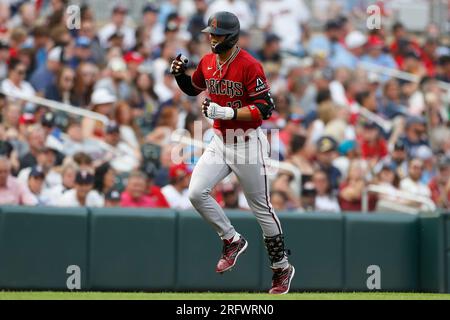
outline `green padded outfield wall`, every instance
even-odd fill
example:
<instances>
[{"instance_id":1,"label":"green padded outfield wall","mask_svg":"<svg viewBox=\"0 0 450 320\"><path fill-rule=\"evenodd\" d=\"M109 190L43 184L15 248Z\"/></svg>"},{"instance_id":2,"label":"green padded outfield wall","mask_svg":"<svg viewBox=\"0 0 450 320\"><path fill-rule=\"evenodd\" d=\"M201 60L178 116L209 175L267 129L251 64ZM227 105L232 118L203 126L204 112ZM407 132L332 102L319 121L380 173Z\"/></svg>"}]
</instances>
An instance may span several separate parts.
<instances>
[{"instance_id":1,"label":"green padded outfield wall","mask_svg":"<svg viewBox=\"0 0 450 320\"><path fill-rule=\"evenodd\" d=\"M246 236L249 244L246 252L239 259L239 263L234 270L220 275L215 272L215 266L221 254L222 242L212 227L203 220L197 212L193 211L179 212L178 229L177 282L176 289L184 291L191 290L233 291L240 290L260 290L261 266L265 265L262 260L262 254L263 242L261 230L253 214L248 211L227 211L228 216L238 232Z\"/></svg>"},{"instance_id":2,"label":"green padded outfield wall","mask_svg":"<svg viewBox=\"0 0 450 320\"><path fill-rule=\"evenodd\" d=\"M176 247L176 213L171 210L158 210L119 208L107 209L100 208L91 210L89 269L89 281L91 290L167 290L175 287Z\"/></svg>"},{"instance_id":3,"label":"green padded outfield wall","mask_svg":"<svg viewBox=\"0 0 450 320\"><path fill-rule=\"evenodd\" d=\"M81 269L81 288L86 288L86 278L84 274L87 269L88 236L87 217L88 213L87 209L11 206L5 206L1 208L0 219L0 288L13 289L54 289L67 290L66 281L70 275L66 273L69 266L75 265Z\"/></svg>"},{"instance_id":4,"label":"green padded outfield wall","mask_svg":"<svg viewBox=\"0 0 450 320\"><path fill-rule=\"evenodd\" d=\"M0 289L66 290L67 266L78 265L81 271L81 290L166 291L238 291L265 291L269 288L271 274L260 228L250 211L226 211L231 221L249 241L249 247L233 271L221 275L215 274L215 266L221 253L222 243L212 228L194 211L177 212L170 210L127 209L123 208L108 209L21 207L0 206ZM448 214L421 217L402 214L363 214L279 213L286 237L286 245L292 252L290 259L296 267L296 276L292 284L292 290L334 290L367 290L367 266L376 265L381 268L381 290L408 291L448 292L450 287L450 219Z\"/></svg>"},{"instance_id":5,"label":"green padded outfield wall","mask_svg":"<svg viewBox=\"0 0 450 320\"><path fill-rule=\"evenodd\" d=\"M291 253L290 260L296 268L296 273L291 288L295 290L340 290L343 286L343 242L344 238L343 231L343 216L338 214L312 213L278 213L285 236L286 248L290 249ZM269 267L269 262L265 248L262 253L264 260L262 266L263 270L262 289L269 289L272 273Z\"/></svg>"},{"instance_id":6,"label":"green padded outfield wall","mask_svg":"<svg viewBox=\"0 0 450 320\"><path fill-rule=\"evenodd\" d=\"M450 274L445 269L446 262L445 251L450 248L447 243L447 249L445 239L450 230L447 222L447 231L446 233L445 223L449 216L448 214L446 215L422 216L420 219L419 231L420 241L420 266L420 287L422 291L439 292L447 292L450 287L446 285L446 280Z\"/></svg>"},{"instance_id":7,"label":"green padded outfield wall","mask_svg":"<svg viewBox=\"0 0 450 320\"><path fill-rule=\"evenodd\" d=\"M345 232L344 263L345 268L344 289L351 291L368 291L367 280L369 276L367 269L370 265L378 266L380 270L381 290L392 291L416 291L419 287L419 257L418 216L403 214L368 214L346 213L344 228Z\"/></svg>"}]
</instances>

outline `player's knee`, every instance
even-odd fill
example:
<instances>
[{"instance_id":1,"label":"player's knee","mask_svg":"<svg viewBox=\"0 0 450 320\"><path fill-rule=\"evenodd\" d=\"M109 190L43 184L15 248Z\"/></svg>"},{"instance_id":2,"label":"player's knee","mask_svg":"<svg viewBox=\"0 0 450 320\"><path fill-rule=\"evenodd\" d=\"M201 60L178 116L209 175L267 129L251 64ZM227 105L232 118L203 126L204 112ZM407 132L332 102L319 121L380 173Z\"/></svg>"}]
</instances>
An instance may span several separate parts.
<instances>
[{"instance_id":1,"label":"player's knee","mask_svg":"<svg viewBox=\"0 0 450 320\"><path fill-rule=\"evenodd\" d=\"M192 203L200 203L204 201L208 198L210 192L208 189L191 186L189 189L189 198Z\"/></svg>"}]
</instances>

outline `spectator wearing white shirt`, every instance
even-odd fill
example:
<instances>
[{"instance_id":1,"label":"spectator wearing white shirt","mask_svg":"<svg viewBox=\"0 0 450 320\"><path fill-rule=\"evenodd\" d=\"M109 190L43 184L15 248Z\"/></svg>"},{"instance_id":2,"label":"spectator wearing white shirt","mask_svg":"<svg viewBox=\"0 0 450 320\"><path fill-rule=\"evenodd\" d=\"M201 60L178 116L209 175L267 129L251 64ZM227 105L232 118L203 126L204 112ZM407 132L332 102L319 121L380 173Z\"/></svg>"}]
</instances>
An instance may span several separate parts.
<instances>
[{"instance_id":1,"label":"spectator wearing white shirt","mask_svg":"<svg viewBox=\"0 0 450 320\"><path fill-rule=\"evenodd\" d=\"M249 6L247 1L237 0L216 0L211 3L208 8L204 17L206 26L210 16L217 12L223 11L227 11L232 13L236 15L239 19L240 25L241 30L249 30L253 26L254 20L254 16Z\"/></svg>"},{"instance_id":2,"label":"spectator wearing white shirt","mask_svg":"<svg viewBox=\"0 0 450 320\"><path fill-rule=\"evenodd\" d=\"M55 162L56 158L54 152L50 148L46 147L42 147L37 151L36 160L36 164L22 169L18 174L18 178L22 183L26 184L33 169L37 166L45 172L44 187L45 189L49 189L61 183L61 175L55 169Z\"/></svg>"},{"instance_id":3,"label":"spectator wearing white shirt","mask_svg":"<svg viewBox=\"0 0 450 320\"><path fill-rule=\"evenodd\" d=\"M330 184L326 172L322 171L323 170L319 170L313 173L312 182L316 191L315 200L314 206L315 210L323 212L332 212L337 213L341 212L337 197L332 194Z\"/></svg>"},{"instance_id":4,"label":"spectator wearing white shirt","mask_svg":"<svg viewBox=\"0 0 450 320\"><path fill-rule=\"evenodd\" d=\"M120 134L120 129L119 125L115 122L110 121L106 127L104 141L107 144L103 144L105 153L103 157L103 161L109 161L113 169L120 173L129 172L134 169L138 168L141 160L141 154L126 143L121 141Z\"/></svg>"},{"instance_id":5,"label":"spectator wearing white shirt","mask_svg":"<svg viewBox=\"0 0 450 320\"><path fill-rule=\"evenodd\" d=\"M145 32L149 37L148 39L143 41L148 41L151 49L155 48L159 45L164 41L164 29L162 24L158 20L158 15L159 11L155 4L151 3L147 3L142 10L142 26Z\"/></svg>"},{"instance_id":6,"label":"spectator wearing white shirt","mask_svg":"<svg viewBox=\"0 0 450 320\"><path fill-rule=\"evenodd\" d=\"M179 164L173 164L169 169L169 177L171 181L170 183L162 188L161 191L164 196L169 204L170 208L175 209L191 209L192 205L189 199L188 192L188 188L190 180L191 175L191 171L187 165L183 163Z\"/></svg>"},{"instance_id":7,"label":"spectator wearing white shirt","mask_svg":"<svg viewBox=\"0 0 450 320\"><path fill-rule=\"evenodd\" d=\"M301 52L301 48L299 46L302 39L302 26L310 19L310 12L302 0L265 0L260 1L259 12L260 12L258 26L268 32L273 32L281 38L281 48L286 51L297 53Z\"/></svg>"},{"instance_id":8,"label":"spectator wearing white shirt","mask_svg":"<svg viewBox=\"0 0 450 320\"><path fill-rule=\"evenodd\" d=\"M111 17L111 22L106 25L100 30L98 34L101 45L105 48L109 47L108 46L108 41L110 37L114 34L118 32L122 33L124 37L123 42L123 49L127 50L131 50L135 45L136 40L135 37L135 30L129 26L125 25L126 18L128 13L128 9L124 5L118 4L113 9Z\"/></svg>"},{"instance_id":9,"label":"spectator wearing white shirt","mask_svg":"<svg viewBox=\"0 0 450 320\"><path fill-rule=\"evenodd\" d=\"M19 60L12 58L9 63L8 77L2 81L0 86L3 91L10 94L14 94L26 97L31 97L35 96L35 91L31 84L25 80L27 69L25 64ZM21 100L11 98L11 100L20 102L21 104Z\"/></svg>"},{"instance_id":10,"label":"spectator wearing white shirt","mask_svg":"<svg viewBox=\"0 0 450 320\"><path fill-rule=\"evenodd\" d=\"M74 188L66 192L58 199L54 203L55 206L66 207L80 207L84 206L91 207L103 207L105 201L93 190L94 184L94 175L86 171L79 171L76 175Z\"/></svg>"},{"instance_id":11,"label":"spectator wearing white shirt","mask_svg":"<svg viewBox=\"0 0 450 320\"><path fill-rule=\"evenodd\" d=\"M31 171L28 177L27 183L27 187L36 200L36 205L46 205L50 204L50 199L47 194L43 193L44 189L45 179L46 175L42 167L38 166L34 166Z\"/></svg>"},{"instance_id":12,"label":"spectator wearing white shirt","mask_svg":"<svg viewBox=\"0 0 450 320\"><path fill-rule=\"evenodd\" d=\"M424 167L423 161L417 158L410 159L408 170L409 175L400 181L400 190L408 192L415 195L423 196L427 197L431 197L431 192L429 188L426 184L421 183L421 179Z\"/></svg>"},{"instance_id":13,"label":"spectator wearing white shirt","mask_svg":"<svg viewBox=\"0 0 450 320\"><path fill-rule=\"evenodd\" d=\"M74 188L75 184L75 180L76 174L78 170L77 166L73 163L67 163L62 166L61 172L62 182L59 184L49 189L44 190L44 194L51 199L58 199L66 192Z\"/></svg>"},{"instance_id":14,"label":"spectator wearing white shirt","mask_svg":"<svg viewBox=\"0 0 450 320\"><path fill-rule=\"evenodd\" d=\"M93 103L95 92L100 89L105 89L111 94L115 96L117 100L128 100L131 94L131 90L130 86L128 82L129 74L127 71L127 67L126 63L122 58L118 57L113 57L108 63L108 76L97 81L94 87L94 92L91 101Z\"/></svg>"}]
</instances>

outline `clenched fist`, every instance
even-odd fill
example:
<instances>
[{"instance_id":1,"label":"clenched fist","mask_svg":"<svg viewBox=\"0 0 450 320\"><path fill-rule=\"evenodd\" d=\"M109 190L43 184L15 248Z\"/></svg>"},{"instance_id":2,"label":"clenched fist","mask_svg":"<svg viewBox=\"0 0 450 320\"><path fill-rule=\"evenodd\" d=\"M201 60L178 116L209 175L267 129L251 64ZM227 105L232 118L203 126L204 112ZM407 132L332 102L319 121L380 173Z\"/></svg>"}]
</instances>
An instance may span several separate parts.
<instances>
[{"instance_id":1,"label":"clenched fist","mask_svg":"<svg viewBox=\"0 0 450 320\"><path fill-rule=\"evenodd\" d=\"M235 118L235 110L229 107L220 106L219 104L212 102L208 99L205 99L202 104L202 113L208 118L213 119L230 120Z\"/></svg>"},{"instance_id":2,"label":"clenched fist","mask_svg":"<svg viewBox=\"0 0 450 320\"><path fill-rule=\"evenodd\" d=\"M178 55L174 61L173 59L170 69L170 73L174 75L175 76L177 76L184 73L186 70L186 66L188 62L188 61L187 57L183 56L182 54L178 54Z\"/></svg>"}]
</instances>

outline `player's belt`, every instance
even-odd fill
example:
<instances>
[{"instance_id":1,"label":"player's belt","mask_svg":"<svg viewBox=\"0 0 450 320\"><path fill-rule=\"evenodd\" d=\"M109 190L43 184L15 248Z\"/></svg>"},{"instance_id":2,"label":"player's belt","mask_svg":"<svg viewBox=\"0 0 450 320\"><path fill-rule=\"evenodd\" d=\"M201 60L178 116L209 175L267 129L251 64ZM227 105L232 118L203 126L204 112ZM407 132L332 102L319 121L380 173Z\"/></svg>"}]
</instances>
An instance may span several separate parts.
<instances>
[{"instance_id":1,"label":"player's belt","mask_svg":"<svg viewBox=\"0 0 450 320\"><path fill-rule=\"evenodd\" d=\"M250 137L248 136L243 136L245 137L239 136L233 136L233 139L231 141L227 141L231 139L224 139L224 143L227 144L235 144L244 142L248 142L250 139Z\"/></svg>"}]
</instances>

